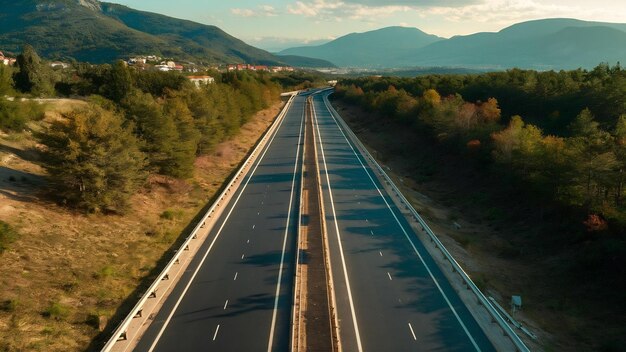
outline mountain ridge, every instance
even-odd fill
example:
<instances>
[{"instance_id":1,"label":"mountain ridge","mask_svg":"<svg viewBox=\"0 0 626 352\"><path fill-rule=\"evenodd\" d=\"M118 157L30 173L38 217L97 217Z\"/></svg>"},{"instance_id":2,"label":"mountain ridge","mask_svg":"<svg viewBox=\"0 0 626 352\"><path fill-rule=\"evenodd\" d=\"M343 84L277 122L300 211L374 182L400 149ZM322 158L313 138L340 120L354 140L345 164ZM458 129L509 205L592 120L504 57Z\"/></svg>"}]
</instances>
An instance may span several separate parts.
<instances>
[{"instance_id":1,"label":"mountain ridge","mask_svg":"<svg viewBox=\"0 0 626 352\"><path fill-rule=\"evenodd\" d=\"M497 32L482 32L464 36L455 36L447 40L438 42L419 49L400 59L402 64L421 66L437 65L463 67L487 67L501 69L517 67L535 69L562 69L591 68L602 62L616 62L626 60L626 47L617 44L626 42L626 24L596 22L556 18L521 22L505 28Z\"/></svg>"},{"instance_id":2,"label":"mountain ridge","mask_svg":"<svg viewBox=\"0 0 626 352\"><path fill-rule=\"evenodd\" d=\"M326 59L342 67L358 66L391 68L414 67L459 67L475 69L506 69L516 67L532 69L575 69L580 67L589 69L603 62L626 62L626 23L614 23L578 20L569 18L551 18L521 22L506 27L497 32L481 32L468 35L458 35L448 39L432 36L439 39L426 44L422 42L412 43L415 47L411 49L410 44L398 43L392 29L399 27L390 27L362 33L352 33L325 44L311 47L299 47L287 49L278 53L282 55L288 53ZM389 33L386 38L375 38L376 33ZM412 33L428 34L414 27ZM362 40L360 45L354 43L355 36ZM336 47L340 47L338 53L328 53ZM380 57L371 57L370 52L379 53ZM369 47L363 47L362 42L369 42Z\"/></svg>"},{"instance_id":3,"label":"mountain ridge","mask_svg":"<svg viewBox=\"0 0 626 352\"><path fill-rule=\"evenodd\" d=\"M372 67L383 66L388 61L388 57L394 55L398 56L429 44L444 39L427 33L416 28L408 27L392 26L362 33L350 33L327 43L315 46L306 46L286 49L277 54L282 55L298 55L327 60L339 66L368 66ZM376 46L371 46L371 41L376 41Z\"/></svg>"}]
</instances>

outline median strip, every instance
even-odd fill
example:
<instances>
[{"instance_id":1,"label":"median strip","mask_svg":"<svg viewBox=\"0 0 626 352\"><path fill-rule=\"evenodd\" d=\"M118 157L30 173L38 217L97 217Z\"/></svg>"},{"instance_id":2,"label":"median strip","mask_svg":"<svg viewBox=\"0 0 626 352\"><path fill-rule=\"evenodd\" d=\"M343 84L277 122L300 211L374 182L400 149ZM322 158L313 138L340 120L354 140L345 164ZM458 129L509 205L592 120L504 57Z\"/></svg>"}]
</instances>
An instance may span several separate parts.
<instances>
[{"instance_id":1,"label":"median strip","mask_svg":"<svg viewBox=\"0 0 626 352\"><path fill-rule=\"evenodd\" d=\"M323 222L323 212L320 195L319 174L317 167L317 163L314 132L310 110L311 102L308 98L306 109L306 121L302 192L301 199L301 218L299 248L298 276L297 299L294 327L294 351L338 351L335 333L333 316L331 308L331 291L328 278L329 274L327 264L324 227Z\"/></svg>"}]
</instances>

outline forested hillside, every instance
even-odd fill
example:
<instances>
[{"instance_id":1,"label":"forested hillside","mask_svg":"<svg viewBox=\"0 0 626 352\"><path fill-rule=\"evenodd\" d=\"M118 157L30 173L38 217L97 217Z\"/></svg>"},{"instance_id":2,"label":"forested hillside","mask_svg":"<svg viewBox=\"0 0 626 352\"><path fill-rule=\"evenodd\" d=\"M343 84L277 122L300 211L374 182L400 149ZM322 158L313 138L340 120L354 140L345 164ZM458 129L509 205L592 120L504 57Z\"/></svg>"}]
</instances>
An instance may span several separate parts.
<instances>
[{"instance_id":1,"label":"forested hillside","mask_svg":"<svg viewBox=\"0 0 626 352\"><path fill-rule=\"evenodd\" d=\"M412 78L370 78L341 80L336 90L336 98L374 112L374 117L365 118L360 125L372 130L381 129L411 134L413 142L389 147L402 153L413 173L410 177L419 182L427 182L442 169L441 160L456 160L474 180L455 180L466 186L451 200L453 204L470 204L472 214L480 213L478 219L497 220L496 228L505 228L499 240L514 243L515 249L506 250L506 258L543 274L533 285L561 286L553 291L541 292L542 300L534 303L538 306L552 306L552 300L563 302L552 308L564 316L573 314L590 319L592 315L599 321L623 300L621 293L626 287L626 212L623 171L626 167L626 72L619 65L611 67L603 64L590 71L585 70L546 72L515 70L477 75L435 75ZM620 341L619 321L608 325L591 340L596 348L614 346L612 341ZM510 227L524 231L511 238ZM578 328L587 334L593 322Z\"/></svg>"},{"instance_id":2,"label":"forested hillside","mask_svg":"<svg viewBox=\"0 0 626 352\"><path fill-rule=\"evenodd\" d=\"M0 49L6 51L19 52L24 43L31 43L43 57L54 59L74 60L95 63L110 63L118 59L124 59L136 55L155 55L191 61L198 63L250 63L272 65L280 65L280 59L263 50L255 48L228 34L217 27L174 18L163 15L135 10L118 4L106 3L95 0L22 0L20 1L1 1L0 26L4 29L0 33Z\"/></svg>"},{"instance_id":3,"label":"forested hillside","mask_svg":"<svg viewBox=\"0 0 626 352\"><path fill-rule=\"evenodd\" d=\"M379 111L389 120L426 130L456 153L476 148L477 154L525 182L542 195L551 194L553 200L600 215L612 224L612 229L621 232L626 226L626 217L624 212L622 171L626 164L626 71L617 66L600 65L590 72L582 71L543 72L515 70L471 76L429 76L410 79L397 79L343 80L337 92L346 99Z\"/></svg>"}]
</instances>

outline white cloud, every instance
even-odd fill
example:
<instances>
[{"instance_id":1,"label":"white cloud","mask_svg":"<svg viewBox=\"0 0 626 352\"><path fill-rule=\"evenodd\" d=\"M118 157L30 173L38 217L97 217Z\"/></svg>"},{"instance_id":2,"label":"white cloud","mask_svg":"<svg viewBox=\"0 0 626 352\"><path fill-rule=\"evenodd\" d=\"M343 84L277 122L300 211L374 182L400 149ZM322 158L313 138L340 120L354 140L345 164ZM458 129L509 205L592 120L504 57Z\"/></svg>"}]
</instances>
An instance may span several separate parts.
<instances>
[{"instance_id":1,"label":"white cloud","mask_svg":"<svg viewBox=\"0 0 626 352\"><path fill-rule=\"evenodd\" d=\"M319 21L341 21L345 19L358 20L369 22L373 21L381 17L388 17L396 13L409 11L412 7L395 5L389 6L367 6L365 5L340 1L314 0L308 2L298 1L293 5L288 5L288 13L295 15L299 15L307 17L314 17Z\"/></svg>"},{"instance_id":2,"label":"white cloud","mask_svg":"<svg viewBox=\"0 0 626 352\"><path fill-rule=\"evenodd\" d=\"M247 9L233 8L232 10L231 8L231 13L238 16L245 17L253 17L255 14L253 10Z\"/></svg>"},{"instance_id":3,"label":"white cloud","mask_svg":"<svg viewBox=\"0 0 626 352\"><path fill-rule=\"evenodd\" d=\"M400 6L406 6L416 8L430 7L434 6L443 7L456 7L479 3L484 0L343 0L347 3L351 3L375 7Z\"/></svg>"},{"instance_id":4,"label":"white cloud","mask_svg":"<svg viewBox=\"0 0 626 352\"><path fill-rule=\"evenodd\" d=\"M278 16L278 13L274 7L269 5L260 5L257 9L253 10L254 9L249 9L235 8L231 9L231 13L238 16L243 17L273 17Z\"/></svg>"},{"instance_id":5,"label":"white cloud","mask_svg":"<svg viewBox=\"0 0 626 352\"><path fill-rule=\"evenodd\" d=\"M517 21L522 21L533 18L566 17L575 16L577 12L575 8L568 6L547 4L533 0L493 0L485 3L465 6L457 8L436 6L426 10L428 14L443 16L446 20L454 22L495 23L509 23Z\"/></svg>"}]
</instances>

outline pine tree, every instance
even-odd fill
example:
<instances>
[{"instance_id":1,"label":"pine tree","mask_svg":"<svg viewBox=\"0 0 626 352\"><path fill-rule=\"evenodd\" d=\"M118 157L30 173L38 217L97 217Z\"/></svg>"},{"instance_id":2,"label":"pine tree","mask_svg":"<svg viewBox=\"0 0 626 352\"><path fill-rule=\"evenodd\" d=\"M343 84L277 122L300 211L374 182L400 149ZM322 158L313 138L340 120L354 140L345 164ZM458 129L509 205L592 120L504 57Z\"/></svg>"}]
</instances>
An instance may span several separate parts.
<instances>
[{"instance_id":1,"label":"pine tree","mask_svg":"<svg viewBox=\"0 0 626 352\"><path fill-rule=\"evenodd\" d=\"M189 109L182 99L178 98L169 98L164 106L166 115L174 121L178 133L178 137L172 149L172 153L164 166L165 173L172 176L180 178L187 178L193 175L194 165L200 134L195 127L193 118Z\"/></svg>"},{"instance_id":2,"label":"pine tree","mask_svg":"<svg viewBox=\"0 0 626 352\"><path fill-rule=\"evenodd\" d=\"M150 94L144 93L136 90L131 93L123 100L122 105L125 109L127 119L134 123L135 131L135 135L144 142L142 149L148 156L150 166L158 172L168 174L166 170L173 151L174 146L177 142L179 136L174 121L168 116L164 114L161 105L156 102Z\"/></svg>"},{"instance_id":3,"label":"pine tree","mask_svg":"<svg viewBox=\"0 0 626 352\"><path fill-rule=\"evenodd\" d=\"M31 93L36 96L41 96L52 95L54 92L54 79L53 72L50 67L44 64L33 47L28 44L24 46L22 54L18 55L17 60L17 64L19 68L18 72L14 74L15 87L21 91L27 93Z\"/></svg>"},{"instance_id":4,"label":"pine tree","mask_svg":"<svg viewBox=\"0 0 626 352\"><path fill-rule=\"evenodd\" d=\"M140 151L137 140L132 133L131 129L123 126L123 119L114 113L92 103L89 107L72 111L64 116L64 120L55 122L43 142L48 146L49 160L48 169L57 186L56 191L69 205L92 212L103 211L123 212L127 207L129 198L142 184L146 179L145 166L145 154Z\"/></svg>"}]
</instances>

